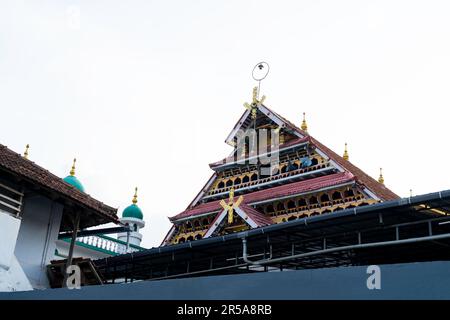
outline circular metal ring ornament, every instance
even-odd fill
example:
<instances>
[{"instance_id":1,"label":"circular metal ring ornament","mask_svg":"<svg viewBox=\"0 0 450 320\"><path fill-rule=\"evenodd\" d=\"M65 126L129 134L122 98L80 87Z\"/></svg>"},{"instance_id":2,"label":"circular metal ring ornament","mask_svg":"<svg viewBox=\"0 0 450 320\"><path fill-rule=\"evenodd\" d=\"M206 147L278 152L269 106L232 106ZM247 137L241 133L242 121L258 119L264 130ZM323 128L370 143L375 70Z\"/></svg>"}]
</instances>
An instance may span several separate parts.
<instances>
[{"instance_id":1,"label":"circular metal ring ornament","mask_svg":"<svg viewBox=\"0 0 450 320\"><path fill-rule=\"evenodd\" d=\"M270 68L267 62L261 62L257 64L256 64L254 68L253 67L252 75L253 79L257 81L261 81L261 80L265 79L269 72Z\"/></svg>"}]
</instances>

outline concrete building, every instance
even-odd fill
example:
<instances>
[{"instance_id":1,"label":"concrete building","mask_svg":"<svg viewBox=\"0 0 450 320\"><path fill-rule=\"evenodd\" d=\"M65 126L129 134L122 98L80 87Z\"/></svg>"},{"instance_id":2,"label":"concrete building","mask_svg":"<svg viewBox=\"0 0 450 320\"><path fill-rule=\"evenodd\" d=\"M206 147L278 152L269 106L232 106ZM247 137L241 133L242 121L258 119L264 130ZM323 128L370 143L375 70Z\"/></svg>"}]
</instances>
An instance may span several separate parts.
<instances>
[{"instance_id":1,"label":"concrete building","mask_svg":"<svg viewBox=\"0 0 450 320\"><path fill-rule=\"evenodd\" d=\"M75 176L75 160L69 176L61 179L28 159L28 148L23 156L12 151L5 146L0 145L0 225L2 241L0 248L0 291L17 291L48 288L50 286L47 275L47 266L54 260L69 259L68 264L74 258L78 257L96 259L144 249L138 246L142 237L136 229L131 232L129 242L112 238L101 233L95 233L88 236L76 236L79 231L105 224L112 223L124 227L117 215L117 210L89 196L81 183ZM144 221L134 218L139 228L144 226ZM142 213L134 202L134 210ZM66 235L74 235L72 247L72 239Z\"/></svg>"}]
</instances>

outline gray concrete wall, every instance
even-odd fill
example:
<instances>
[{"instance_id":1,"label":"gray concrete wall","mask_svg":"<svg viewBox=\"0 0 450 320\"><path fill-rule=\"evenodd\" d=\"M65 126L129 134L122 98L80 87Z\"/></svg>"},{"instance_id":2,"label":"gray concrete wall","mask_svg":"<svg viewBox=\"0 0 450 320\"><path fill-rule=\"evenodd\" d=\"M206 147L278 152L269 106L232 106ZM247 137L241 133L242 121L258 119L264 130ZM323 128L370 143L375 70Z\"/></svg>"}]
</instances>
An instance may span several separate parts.
<instances>
[{"instance_id":1,"label":"gray concrete wall","mask_svg":"<svg viewBox=\"0 0 450 320\"><path fill-rule=\"evenodd\" d=\"M84 287L78 290L58 289L52 289L30 292L21 292L4 294L0 293L0 299L92 299L101 300L106 299L141 300L204 300L208 299L225 300L288 300L331 299L335 300L352 299L450 299L450 262L429 262L425 263L398 264L394 265L381 265L381 289L369 290L367 286L368 273L366 267L347 267L323 269L235 275L205 277L156 281L146 281L124 284Z\"/></svg>"},{"instance_id":2,"label":"gray concrete wall","mask_svg":"<svg viewBox=\"0 0 450 320\"><path fill-rule=\"evenodd\" d=\"M28 197L24 199L24 208L22 216L22 220L15 250L15 255L30 282L34 288L48 288L48 283L46 272L46 267L53 258L56 246L55 242L57 239L61 222L63 206L44 197L36 195L32 197Z\"/></svg>"}]
</instances>

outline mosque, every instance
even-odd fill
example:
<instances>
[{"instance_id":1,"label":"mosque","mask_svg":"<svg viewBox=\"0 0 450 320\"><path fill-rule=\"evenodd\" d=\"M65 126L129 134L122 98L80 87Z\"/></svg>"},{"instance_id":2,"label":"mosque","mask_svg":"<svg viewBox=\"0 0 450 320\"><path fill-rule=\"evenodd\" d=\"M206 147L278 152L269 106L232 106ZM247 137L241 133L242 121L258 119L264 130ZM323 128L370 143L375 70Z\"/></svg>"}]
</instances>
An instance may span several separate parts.
<instances>
[{"instance_id":1,"label":"mosque","mask_svg":"<svg viewBox=\"0 0 450 320\"><path fill-rule=\"evenodd\" d=\"M89 196L84 186L76 175L76 158L69 173L63 180L29 159L29 144L22 156L0 144L0 223L3 241L0 247L0 291L15 291L53 287L50 266L63 262L63 266L72 261L88 261L146 250L140 246L142 239L141 229L145 227L144 215L138 204L137 187L131 204L123 210L121 218L117 217L117 210ZM112 223L120 227L99 229L98 226ZM84 233L80 230L96 227Z\"/></svg>"},{"instance_id":2,"label":"mosque","mask_svg":"<svg viewBox=\"0 0 450 320\"><path fill-rule=\"evenodd\" d=\"M401 198L386 186L382 170L376 179L352 164L347 144L340 156L311 135L304 115L299 127L267 106L264 96L259 97L259 89L255 87L251 100L225 140L232 150L226 158L209 164L212 175L186 208L169 218L172 225L163 239L160 247L147 249L140 246L142 238L140 231L145 225L143 211L139 208L137 188L130 204L119 219L116 209L90 196L76 175L75 159L69 175L62 179L28 159L28 147L22 156L0 144L0 224L3 242L0 246L0 291L18 291L66 287L69 266L78 265L82 271L84 289L77 293L54 290L43 290L45 297L90 298L106 297L164 299L305 299L327 297L331 299L411 298L450 297L445 290L450 266L450 190ZM382 269L390 285L374 295L372 290L378 288L377 284L371 285L366 278L368 271Z\"/></svg>"},{"instance_id":3,"label":"mosque","mask_svg":"<svg viewBox=\"0 0 450 320\"><path fill-rule=\"evenodd\" d=\"M132 204L125 208L122 213L122 218L119 219L120 223L130 228L130 232L125 232L117 234L117 239L101 233L77 238L74 249L74 257L80 257L94 259L103 258L129 252L135 252L145 250L140 244L143 237L139 230L144 228L145 224L143 212L137 204L138 201L137 188L135 188L135 192L132 200ZM62 238L57 241L55 255L60 258L66 259L69 253L70 242L70 238ZM63 179L66 182L74 187L78 190L84 193L86 192L84 186L75 175L75 169L76 159L74 159L70 174Z\"/></svg>"}]
</instances>

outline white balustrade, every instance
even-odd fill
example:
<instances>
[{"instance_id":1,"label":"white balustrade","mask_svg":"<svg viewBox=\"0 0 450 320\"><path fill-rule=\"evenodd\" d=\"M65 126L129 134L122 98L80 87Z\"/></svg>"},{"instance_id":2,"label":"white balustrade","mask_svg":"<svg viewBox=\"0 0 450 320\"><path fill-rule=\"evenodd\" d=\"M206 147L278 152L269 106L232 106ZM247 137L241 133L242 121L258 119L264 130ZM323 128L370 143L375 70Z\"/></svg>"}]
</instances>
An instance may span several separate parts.
<instances>
[{"instance_id":1,"label":"white balustrade","mask_svg":"<svg viewBox=\"0 0 450 320\"><path fill-rule=\"evenodd\" d=\"M77 241L94 247L112 252L118 254L123 254L127 253L127 249L125 244L110 239L106 239L100 236L94 236L90 236L82 237L77 238ZM128 252L135 252L140 251L139 249L129 246Z\"/></svg>"}]
</instances>

